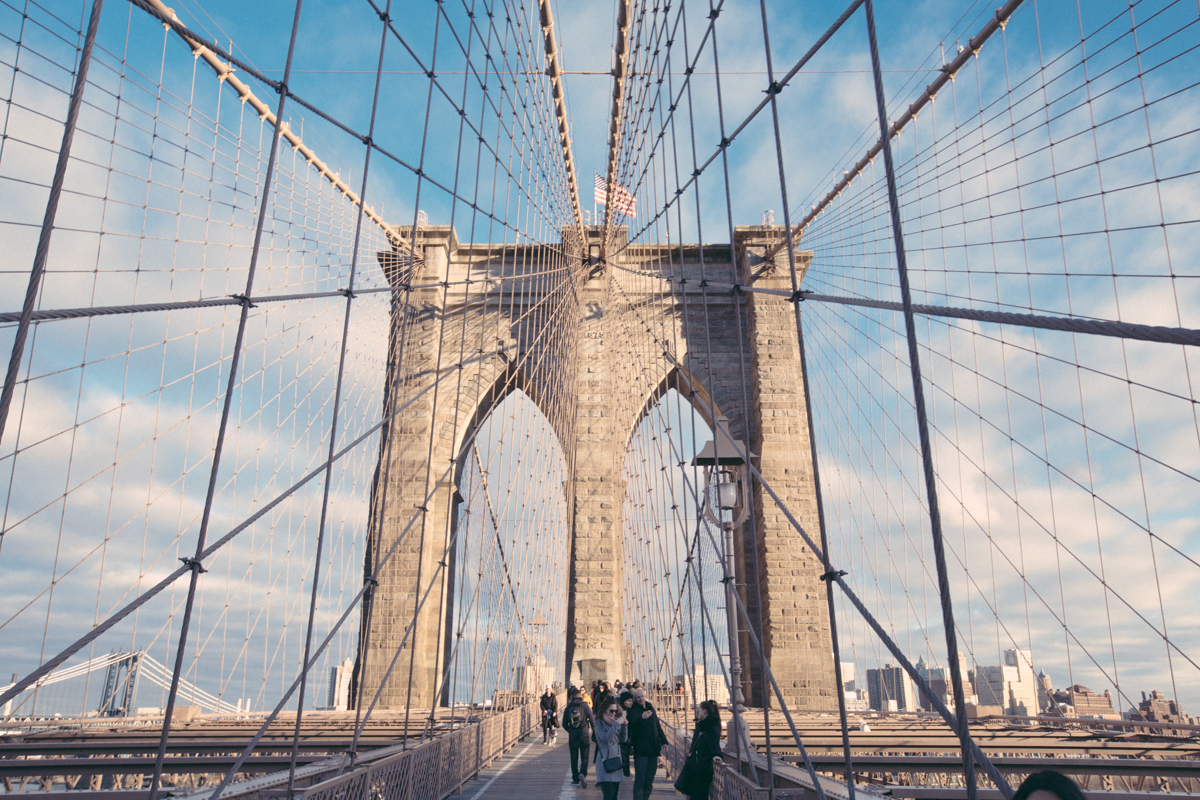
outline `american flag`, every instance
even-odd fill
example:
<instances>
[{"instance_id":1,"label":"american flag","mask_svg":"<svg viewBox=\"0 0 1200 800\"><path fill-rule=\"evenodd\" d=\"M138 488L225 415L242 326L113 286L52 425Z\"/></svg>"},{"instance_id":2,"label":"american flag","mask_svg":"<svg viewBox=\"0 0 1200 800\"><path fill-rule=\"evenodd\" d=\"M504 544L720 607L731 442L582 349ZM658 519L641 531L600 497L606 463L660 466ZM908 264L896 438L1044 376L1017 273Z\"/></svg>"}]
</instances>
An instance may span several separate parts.
<instances>
[{"instance_id":1,"label":"american flag","mask_svg":"<svg viewBox=\"0 0 1200 800\"><path fill-rule=\"evenodd\" d=\"M611 210L629 217L635 216L636 210L636 198L620 185L614 184L611 193ZM596 203L608 205L610 191L605 180L598 173L594 173L595 179L594 199Z\"/></svg>"}]
</instances>

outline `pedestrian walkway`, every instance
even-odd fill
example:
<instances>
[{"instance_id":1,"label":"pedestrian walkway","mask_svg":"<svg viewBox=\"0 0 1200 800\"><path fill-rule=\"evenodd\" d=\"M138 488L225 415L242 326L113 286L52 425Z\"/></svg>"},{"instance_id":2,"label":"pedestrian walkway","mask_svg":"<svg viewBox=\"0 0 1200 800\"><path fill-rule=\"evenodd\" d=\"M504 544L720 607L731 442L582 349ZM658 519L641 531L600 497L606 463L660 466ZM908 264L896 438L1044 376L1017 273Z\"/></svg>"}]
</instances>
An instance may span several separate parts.
<instances>
[{"instance_id":1,"label":"pedestrian walkway","mask_svg":"<svg viewBox=\"0 0 1200 800\"><path fill-rule=\"evenodd\" d=\"M588 786L586 790L572 784L570 766L570 754L565 735L560 734L557 745L542 745L540 732L536 732L521 741L502 758L496 761L475 779L464 785L461 794L451 796L451 800L576 800L600 800L602 794L592 781L595 765L589 765ZM660 767L655 779L653 798L677 798L671 782ZM631 777L622 782L619 797L623 800L631 800L633 788Z\"/></svg>"}]
</instances>

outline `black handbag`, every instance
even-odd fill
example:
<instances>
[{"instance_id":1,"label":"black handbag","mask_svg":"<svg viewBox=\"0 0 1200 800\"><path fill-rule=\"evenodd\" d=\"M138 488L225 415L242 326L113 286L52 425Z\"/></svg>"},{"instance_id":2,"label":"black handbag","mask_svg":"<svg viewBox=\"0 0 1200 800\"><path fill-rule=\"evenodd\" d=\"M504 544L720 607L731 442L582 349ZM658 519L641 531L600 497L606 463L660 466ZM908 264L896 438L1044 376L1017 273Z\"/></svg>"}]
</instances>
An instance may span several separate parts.
<instances>
[{"instance_id":1,"label":"black handbag","mask_svg":"<svg viewBox=\"0 0 1200 800\"><path fill-rule=\"evenodd\" d=\"M681 794L690 796L696 793L702 787L698 786L701 777L699 774L698 766L690 756L685 762L677 779L674 784L674 789Z\"/></svg>"},{"instance_id":2,"label":"black handbag","mask_svg":"<svg viewBox=\"0 0 1200 800\"><path fill-rule=\"evenodd\" d=\"M603 759L602 766L606 772L616 772L622 770L622 759L618 756L610 758Z\"/></svg>"}]
</instances>

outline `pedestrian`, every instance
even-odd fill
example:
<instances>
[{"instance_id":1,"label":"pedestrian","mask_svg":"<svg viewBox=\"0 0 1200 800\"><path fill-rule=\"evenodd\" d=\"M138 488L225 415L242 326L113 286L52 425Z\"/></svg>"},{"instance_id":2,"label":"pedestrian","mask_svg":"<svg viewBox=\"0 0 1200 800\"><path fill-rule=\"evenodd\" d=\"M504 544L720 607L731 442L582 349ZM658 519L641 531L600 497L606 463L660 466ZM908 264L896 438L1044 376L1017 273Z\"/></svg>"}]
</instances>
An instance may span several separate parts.
<instances>
[{"instance_id":1,"label":"pedestrian","mask_svg":"<svg viewBox=\"0 0 1200 800\"><path fill-rule=\"evenodd\" d=\"M720 738L721 726L719 709L715 701L705 700L697 708L696 724L689 753L679 776L674 785L676 790L694 800L707 800L714 774L714 764L721 760Z\"/></svg>"},{"instance_id":2,"label":"pedestrian","mask_svg":"<svg viewBox=\"0 0 1200 800\"><path fill-rule=\"evenodd\" d=\"M624 776L629 777L631 774L632 752L632 747L631 743L628 739L622 745L622 768ZM626 719L630 719L630 709L633 705L633 697L632 692L624 691L617 697L626 713Z\"/></svg>"},{"instance_id":3,"label":"pedestrian","mask_svg":"<svg viewBox=\"0 0 1200 800\"><path fill-rule=\"evenodd\" d=\"M567 732L571 761L572 783L587 789L587 769L593 728L595 719L582 691L577 688L571 691L569 700L563 711L563 727Z\"/></svg>"},{"instance_id":4,"label":"pedestrian","mask_svg":"<svg viewBox=\"0 0 1200 800\"><path fill-rule=\"evenodd\" d=\"M557 719L558 702L557 697L552 691L550 686L546 684L544 693L540 699L540 706L542 713L543 744L555 745L558 724Z\"/></svg>"},{"instance_id":5,"label":"pedestrian","mask_svg":"<svg viewBox=\"0 0 1200 800\"><path fill-rule=\"evenodd\" d=\"M605 702L612 694L606 681L598 681L593 691L592 697L593 701L593 709L597 711L603 708Z\"/></svg>"},{"instance_id":6,"label":"pedestrian","mask_svg":"<svg viewBox=\"0 0 1200 800\"><path fill-rule=\"evenodd\" d=\"M644 689L639 687L632 690L632 701L628 714L629 723L628 727L634 762L634 771L633 800L647 800L651 794L662 748L668 742L654 707L646 698Z\"/></svg>"},{"instance_id":7,"label":"pedestrian","mask_svg":"<svg viewBox=\"0 0 1200 800\"><path fill-rule=\"evenodd\" d=\"M596 784L601 788L603 800L616 800L623 777L621 766L621 744L627 737L627 720L619 702L610 698L602 708L600 718L595 721L594 732L596 747L595 763L596 767Z\"/></svg>"}]
</instances>

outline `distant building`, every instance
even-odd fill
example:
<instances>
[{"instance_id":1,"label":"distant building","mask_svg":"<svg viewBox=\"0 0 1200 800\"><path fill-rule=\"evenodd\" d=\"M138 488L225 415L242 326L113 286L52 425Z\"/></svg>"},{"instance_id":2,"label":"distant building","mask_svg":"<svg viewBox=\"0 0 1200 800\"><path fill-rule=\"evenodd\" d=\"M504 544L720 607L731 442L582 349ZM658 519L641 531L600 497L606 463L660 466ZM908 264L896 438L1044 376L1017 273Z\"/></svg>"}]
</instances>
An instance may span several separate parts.
<instances>
[{"instance_id":1,"label":"distant building","mask_svg":"<svg viewBox=\"0 0 1200 800\"><path fill-rule=\"evenodd\" d=\"M856 684L856 666L854 662L841 662L840 666L844 693L845 706L848 711L868 711L869 707L863 690L859 689Z\"/></svg>"},{"instance_id":2,"label":"distant building","mask_svg":"<svg viewBox=\"0 0 1200 800\"><path fill-rule=\"evenodd\" d=\"M536 654L526 658L525 664L518 666L517 671L515 691L523 694L539 696L544 692L546 686L554 686L554 669L547 662L544 656Z\"/></svg>"},{"instance_id":3,"label":"distant building","mask_svg":"<svg viewBox=\"0 0 1200 800\"><path fill-rule=\"evenodd\" d=\"M1004 665L986 666L977 665L974 672L979 704L983 706L997 706L1003 708L1005 714L1020 716L1037 716L1042 706L1039 700L1039 683L1033 671L1030 651L1023 649L1004 650Z\"/></svg>"},{"instance_id":4,"label":"distant building","mask_svg":"<svg viewBox=\"0 0 1200 800\"><path fill-rule=\"evenodd\" d=\"M721 675L706 675L704 665L694 665L692 676L684 675L675 675L676 683L683 683L685 695L690 698L693 684L697 687L697 700L711 699L721 706L729 705L729 692Z\"/></svg>"},{"instance_id":5,"label":"distant building","mask_svg":"<svg viewBox=\"0 0 1200 800\"><path fill-rule=\"evenodd\" d=\"M902 668L886 663L882 669L867 669L868 700L871 709L879 711L914 711L918 708L915 688L911 680Z\"/></svg>"},{"instance_id":6,"label":"distant building","mask_svg":"<svg viewBox=\"0 0 1200 800\"><path fill-rule=\"evenodd\" d=\"M347 657L342 663L331 668L326 707L330 710L344 711L349 709L350 697L350 686L353 669L353 660Z\"/></svg>"},{"instance_id":7,"label":"distant building","mask_svg":"<svg viewBox=\"0 0 1200 800\"><path fill-rule=\"evenodd\" d=\"M922 657L916 665L917 671L929 686L934 696L950 710L955 711L952 680L949 667L927 666ZM959 652L960 675L963 682L964 696L967 704L975 704L977 700L972 678L966 664L965 656ZM934 710L934 705L931 698L922 689L918 688L918 706L924 710Z\"/></svg>"},{"instance_id":8,"label":"distant building","mask_svg":"<svg viewBox=\"0 0 1200 800\"><path fill-rule=\"evenodd\" d=\"M1111 694L1108 689L1101 694L1096 693L1084 686L1076 684L1064 690L1050 692L1051 698L1064 714L1069 717L1117 720L1123 719L1122 715L1116 711L1112 704ZM1071 709L1072 713L1065 712L1067 708Z\"/></svg>"},{"instance_id":9,"label":"distant building","mask_svg":"<svg viewBox=\"0 0 1200 800\"><path fill-rule=\"evenodd\" d=\"M843 689L848 696L855 691L856 666L854 662L841 662L840 667Z\"/></svg>"},{"instance_id":10,"label":"distant building","mask_svg":"<svg viewBox=\"0 0 1200 800\"><path fill-rule=\"evenodd\" d=\"M1138 708L1130 710L1129 717L1130 721L1139 721L1180 724L1193 724L1193 718L1184 713L1177 701L1167 698L1163 692L1153 689L1148 695L1144 691Z\"/></svg>"},{"instance_id":11,"label":"distant building","mask_svg":"<svg viewBox=\"0 0 1200 800\"><path fill-rule=\"evenodd\" d=\"M1045 710L1051 705L1050 693L1052 692L1052 685L1050 677L1043 671L1039 671L1037 678L1038 698L1039 708Z\"/></svg>"}]
</instances>

